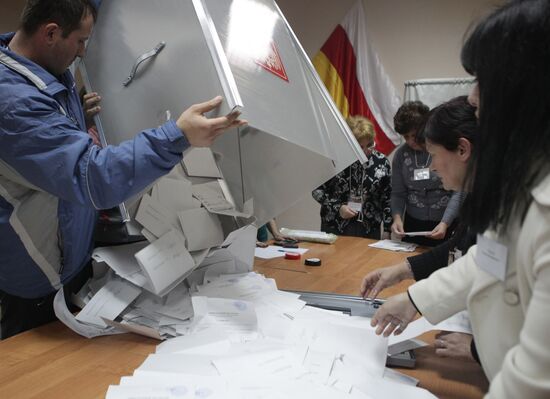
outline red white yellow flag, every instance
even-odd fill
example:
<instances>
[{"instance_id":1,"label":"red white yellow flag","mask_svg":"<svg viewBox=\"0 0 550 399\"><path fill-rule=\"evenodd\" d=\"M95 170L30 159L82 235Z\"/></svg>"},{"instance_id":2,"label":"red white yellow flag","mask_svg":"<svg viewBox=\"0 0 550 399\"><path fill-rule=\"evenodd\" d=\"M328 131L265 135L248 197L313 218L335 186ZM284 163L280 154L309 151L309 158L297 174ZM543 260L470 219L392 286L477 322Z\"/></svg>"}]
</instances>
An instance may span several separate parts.
<instances>
[{"instance_id":1,"label":"red white yellow flag","mask_svg":"<svg viewBox=\"0 0 550 399\"><path fill-rule=\"evenodd\" d=\"M358 0L343 20L332 33L313 60L313 64L328 90L341 113L346 118L350 115L363 115L373 122L376 132L376 149L387 155L400 143L401 137L393 130L393 116L402 102L393 84L385 72L377 55L370 46L368 42L365 20L365 12L362 4L362 0Z\"/></svg>"}]
</instances>

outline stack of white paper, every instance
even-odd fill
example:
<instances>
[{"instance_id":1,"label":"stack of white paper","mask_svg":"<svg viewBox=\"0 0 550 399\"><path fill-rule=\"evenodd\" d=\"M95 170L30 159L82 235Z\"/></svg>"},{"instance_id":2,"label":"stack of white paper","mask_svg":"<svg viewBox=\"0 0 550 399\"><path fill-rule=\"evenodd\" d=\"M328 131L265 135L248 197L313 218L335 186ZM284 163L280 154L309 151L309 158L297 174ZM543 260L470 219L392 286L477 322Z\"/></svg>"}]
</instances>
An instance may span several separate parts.
<instances>
[{"instance_id":1,"label":"stack of white paper","mask_svg":"<svg viewBox=\"0 0 550 399\"><path fill-rule=\"evenodd\" d=\"M239 398L391 398L397 395L409 398L434 398L431 394L414 386L415 381L385 370L387 339L377 336L366 318L351 317L342 313L305 307L296 295L279 291L273 281L255 273L211 276L192 293L194 318L186 334L163 342L131 376L122 378L119 385L110 386L106 396L108 399L162 397L206 397Z\"/></svg>"},{"instance_id":2,"label":"stack of white paper","mask_svg":"<svg viewBox=\"0 0 550 399\"><path fill-rule=\"evenodd\" d=\"M381 240L375 243L369 244L369 247L388 250L392 251L405 252L412 252L416 249L417 245L413 243L409 243L401 241L397 241L385 239L386 240Z\"/></svg>"}]
</instances>

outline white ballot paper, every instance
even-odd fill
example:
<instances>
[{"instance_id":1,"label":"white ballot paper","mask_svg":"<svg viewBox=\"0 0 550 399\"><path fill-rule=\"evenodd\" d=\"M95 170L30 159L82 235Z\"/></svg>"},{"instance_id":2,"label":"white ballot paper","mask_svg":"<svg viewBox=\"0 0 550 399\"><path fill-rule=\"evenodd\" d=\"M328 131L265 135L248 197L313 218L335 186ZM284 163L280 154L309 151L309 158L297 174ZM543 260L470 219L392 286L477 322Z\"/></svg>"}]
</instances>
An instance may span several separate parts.
<instances>
[{"instance_id":1,"label":"white ballot paper","mask_svg":"<svg viewBox=\"0 0 550 399\"><path fill-rule=\"evenodd\" d=\"M291 351L283 349L283 350L266 351L255 353L234 356L230 358L222 358L213 360L214 365L222 377L223 376L229 378L233 376L241 374L274 376L291 378L298 375L302 370L298 367Z\"/></svg>"},{"instance_id":2,"label":"white ballot paper","mask_svg":"<svg viewBox=\"0 0 550 399\"><path fill-rule=\"evenodd\" d=\"M217 165L213 154L210 148L205 147L201 148L195 147L186 152L182 162L187 175L197 177L218 178L222 178L222 176Z\"/></svg>"},{"instance_id":3,"label":"white ballot paper","mask_svg":"<svg viewBox=\"0 0 550 399\"><path fill-rule=\"evenodd\" d=\"M66 303L63 290L63 288L59 290L54 298L53 305L56 316L62 323L78 334L87 338L91 338L99 336L118 334L124 331L119 331L112 327L103 328L97 327L79 322L69 310Z\"/></svg>"},{"instance_id":4,"label":"white ballot paper","mask_svg":"<svg viewBox=\"0 0 550 399\"><path fill-rule=\"evenodd\" d=\"M381 249L383 249L400 252L412 252L416 249L417 245L413 243L408 243L404 242L385 239L368 245L370 247Z\"/></svg>"},{"instance_id":5,"label":"white ballot paper","mask_svg":"<svg viewBox=\"0 0 550 399\"><path fill-rule=\"evenodd\" d=\"M78 321L101 327L107 327L102 318L113 320L137 298L141 292L141 289L122 279L114 278L106 283L92 298L76 317Z\"/></svg>"},{"instance_id":6,"label":"white ballot paper","mask_svg":"<svg viewBox=\"0 0 550 399\"><path fill-rule=\"evenodd\" d=\"M134 254L149 245L146 241L124 245L120 245L108 247L103 247L97 248L93 251L92 258L98 262L105 262L116 274L138 286L143 287L149 290L151 289L146 277L140 268L134 256Z\"/></svg>"},{"instance_id":7,"label":"white ballot paper","mask_svg":"<svg viewBox=\"0 0 550 399\"><path fill-rule=\"evenodd\" d=\"M435 325L431 324L429 321L422 317L410 323L402 334L398 335L392 335L388 336L390 347L400 342L414 338L428 331L435 330L466 333L472 334L472 332L468 316L466 311L462 311Z\"/></svg>"},{"instance_id":8,"label":"white ballot paper","mask_svg":"<svg viewBox=\"0 0 550 399\"><path fill-rule=\"evenodd\" d=\"M256 243L257 230L255 226L248 225L232 232L227 236L222 246L229 245L228 249L235 258L236 270L243 272L252 270L254 261L254 251Z\"/></svg>"},{"instance_id":9,"label":"white ballot paper","mask_svg":"<svg viewBox=\"0 0 550 399\"><path fill-rule=\"evenodd\" d=\"M234 207L225 197L221 188L220 184L216 181L206 183L193 185L193 196L199 200L205 208L212 212L228 210L234 209Z\"/></svg>"},{"instance_id":10,"label":"white ballot paper","mask_svg":"<svg viewBox=\"0 0 550 399\"><path fill-rule=\"evenodd\" d=\"M218 246L224 242L224 236L220 221L216 215L210 213L204 208L199 208L178 212L180 223L187 241L187 247L189 251L195 251Z\"/></svg>"},{"instance_id":11,"label":"white ballot paper","mask_svg":"<svg viewBox=\"0 0 550 399\"><path fill-rule=\"evenodd\" d=\"M429 231L420 231L418 232L405 232L404 234L407 236L413 237L416 236L428 236L433 232Z\"/></svg>"},{"instance_id":12,"label":"white ballot paper","mask_svg":"<svg viewBox=\"0 0 550 399\"><path fill-rule=\"evenodd\" d=\"M172 229L179 230L177 219L174 212L173 216L167 212L159 202L154 200L151 196L145 194L142 198L135 218L144 228L157 237L160 237Z\"/></svg>"},{"instance_id":13,"label":"white ballot paper","mask_svg":"<svg viewBox=\"0 0 550 399\"><path fill-rule=\"evenodd\" d=\"M280 246L271 246L271 245L265 248L261 248L257 247L255 250L254 256L263 259L270 259L278 257L284 257L286 253L295 253L302 254L306 253L309 249L305 248L284 248Z\"/></svg>"},{"instance_id":14,"label":"white ballot paper","mask_svg":"<svg viewBox=\"0 0 550 399\"><path fill-rule=\"evenodd\" d=\"M158 295L163 296L183 280L186 276L195 266L193 259L185 247L183 238L179 232L172 230L134 255L143 271L149 279L153 287L154 292Z\"/></svg>"},{"instance_id":15,"label":"white ballot paper","mask_svg":"<svg viewBox=\"0 0 550 399\"><path fill-rule=\"evenodd\" d=\"M189 181L172 179L173 178L162 178L157 182L155 186L159 202L168 212L175 213L186 210L195 208L198 206L193 202L192 191L192 185Z\"/></svg>"},{"instance_id":16,"label":"white ballot paper","mask_svg":"<svg viewBox=\"0 0 550 399\"><path fill-rule=\"evenodd\" d=\"M203 302L206 301L207 313L193 329L193 333L201 333L208 330L223 331L227 334L231 342L244 342L257 338L257 320L255 310L253 304L246 301L235 299L209 298L193 296L192 301L197 316L200 312L196 309L204 308Z\"/></svg>"},{"instance_id":17,"label":"white ballot paper","mask_svg":"<svg viewBox=\"0 0 550 399\"><path fill-rule=\"evenodd\" d=\"M183 354L210 355L214 356L228 352L231 348L231 344L226 333L223 331L209 330L211 331L204 331L199 334L192 334L169 339L157 346L156 351L157 354L179 354L177 353Z\"/></svg>"}]
</instances>

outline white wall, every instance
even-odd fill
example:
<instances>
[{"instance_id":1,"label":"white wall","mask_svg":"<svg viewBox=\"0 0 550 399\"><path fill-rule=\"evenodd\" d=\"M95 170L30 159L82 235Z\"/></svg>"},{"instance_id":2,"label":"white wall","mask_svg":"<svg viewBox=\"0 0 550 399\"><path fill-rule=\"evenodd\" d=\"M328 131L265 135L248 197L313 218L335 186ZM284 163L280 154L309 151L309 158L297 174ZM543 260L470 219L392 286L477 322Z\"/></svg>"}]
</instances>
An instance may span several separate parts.
<instances>
[{"instance_id":1,"label":"white wall","mask_svg":"<svg viewBox=\"0 0 550 399\"><path fill-rule=\"evenodd\" d=\"M24 0L0 0L0 33L17 30L18 22L22 10L24 6L25 2Z\"/></svg>"},{"instance_id":2,"label":"white wall","mask_svg":"<svg viewBox=\"0 0 550 399\"><path fill-rule=\"evenodd\" d=\"M413 79L467 76L460 64L459 55L465 32L478 19L493 9L495 5L504 2L501 0L363 0L366 14L367 29L371 43L378 54L386 71L398 91L402 95L405 81ZM311 59L318 51L335 27L343 18L356 0L276 0ZM320 229L319 205L307 194L303 200L277 218L279 227L285 227L316 230Z\"/></svg>"},{"instance_id":3,"label":"white wall","mask_svg":"<svg viewBox=\"0 0 550 399\"><path fill-rule=\"evenodd\" d=\"M493 9L495 5L501 4L505 0L363 0L369 36L372 44L399 93L403 93L404 81L412 79L467 76L460 65L459 56L464 34L472 23ZM343 18L356 0L276 0L279 6L310 57L314 56L326 40L335 27Z\"/></svg>"}]
</instances>

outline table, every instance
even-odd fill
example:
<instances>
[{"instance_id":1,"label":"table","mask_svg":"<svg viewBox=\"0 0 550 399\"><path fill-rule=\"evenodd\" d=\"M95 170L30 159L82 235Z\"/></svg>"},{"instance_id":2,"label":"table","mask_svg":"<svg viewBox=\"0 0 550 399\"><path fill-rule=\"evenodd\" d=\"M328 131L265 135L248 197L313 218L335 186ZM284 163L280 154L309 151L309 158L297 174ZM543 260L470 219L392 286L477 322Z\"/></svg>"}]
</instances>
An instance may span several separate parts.
<instances>
[{"instance_id":1,"label":"table","mask_svg":"<svg viewBox=\"0 0 550 399\"><path fill-rule=\"evenodd\" d=\"M59 322L54 322L0 342L0 398L34 398L38 399L61 398L97 399L104 398L108 385L118 383L121 376L130 375L156 347L159 341L134 334L126 334L88 339L78 336ZM286 260L279 258L268 260L255 260L255 270L275 279L280 289L334 292L342 294L358 295L359 285L364 274L373 269L395 263L410 255L374 249L367 246L372 240L347 237L341 237L332 245L305 243L300 245L311 249L305 256L322 258L322 267L305 267L301 261ZM433 346L417 349L417 367L413 370L398 369L422 381L420 385L441 398L482 398L488 384L479 365L473 362L438 358L434 353ZM382 297L403 291L412 282L404 282L383 292ZM425 341L433 341L433 333L422 336Z\"/></svg>"},{"instance_id":2,"label":"table","mask_svg":"<svg viewBox=\"0 0 550 399\"><path fill-rule=\"evenodd\" d=\"M279 289L330 292L347 295L359 295L359 289L363 276L377 268L397 263L409 256L416 254L395 252L376 249L368 246L373 240L351 237L339 237L337 241L331 245L304 243L299 246L311 248L299 261L289 260L278 258L267 260L255 259L255 270L276 280ZM414 350L417 358L415 369L395 368L401 372L421 380L419 386L427 389L439 398L446 399L481 399L488 388L488 382L479 364L466 360L447 359L436 356L433 345ZM385 298L402 292L415 281L408 280L381 292L380 297ZM303 266L303 258L316 257L322 260L322 267ZM420 339L433 344L436 331L422 335Z\"/></svg>"}]
</instances>

